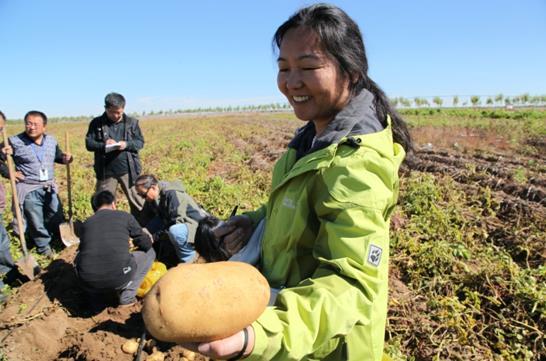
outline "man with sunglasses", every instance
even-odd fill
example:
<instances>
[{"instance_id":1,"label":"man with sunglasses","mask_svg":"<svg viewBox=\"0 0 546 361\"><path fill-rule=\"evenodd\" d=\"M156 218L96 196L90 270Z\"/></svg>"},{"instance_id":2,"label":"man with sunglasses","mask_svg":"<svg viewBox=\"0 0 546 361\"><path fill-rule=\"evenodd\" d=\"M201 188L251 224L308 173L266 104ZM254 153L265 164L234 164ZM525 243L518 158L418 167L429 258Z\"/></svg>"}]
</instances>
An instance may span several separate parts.
<instances>
[{"instance_id":1,"label":"man with sunglasses","mask_svg":"<svg viewBox=\"0 0 546 361\"><path fill-rule=\"evenodd\" d=\"M152 220L146 225L146 229L157 239L161 233L166 232L168 237L174 248L179 262L189 263L194 260L196 253L194 247L195 236L199 221L208 215L186 191L184 185L180 182L171 182L159 181L154 175L140 175L135 182L135 186L136 192L147 202L142 212L153 214Z\"/></svg>"}]
</instances>

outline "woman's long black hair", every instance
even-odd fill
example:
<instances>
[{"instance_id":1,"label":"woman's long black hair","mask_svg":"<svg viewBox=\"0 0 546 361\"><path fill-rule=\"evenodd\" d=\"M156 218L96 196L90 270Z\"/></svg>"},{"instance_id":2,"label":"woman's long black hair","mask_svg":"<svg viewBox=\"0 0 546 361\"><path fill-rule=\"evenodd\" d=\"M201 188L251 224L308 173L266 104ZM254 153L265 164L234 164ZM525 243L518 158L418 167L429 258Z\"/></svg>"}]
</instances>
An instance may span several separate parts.
<instances>
[{"instance_id":1,"label":"woman's long black hair","mask_svg":"<svg viewBox=\"0 0 546 361\"><path fill-rule=\"evenodd\" d=\"M359 94L362 89L366 89L374 95L374 103L378 119L386 126L387 122L387 115L391 116L394 141L402 145L407 152L412 150L412 141L406 124L401 117L390 103L386 95L368 75L368 63L361 33L357 24L342 10L335 6L327 4L315 4L298 11L279 27L273 36L273 45L275 49L279 49L285 35L288 30L302 26L312 29L318 36L323 47L338 63L342 72L351 79L350 91L352 96Z\"/></svg>"}]
</instances>

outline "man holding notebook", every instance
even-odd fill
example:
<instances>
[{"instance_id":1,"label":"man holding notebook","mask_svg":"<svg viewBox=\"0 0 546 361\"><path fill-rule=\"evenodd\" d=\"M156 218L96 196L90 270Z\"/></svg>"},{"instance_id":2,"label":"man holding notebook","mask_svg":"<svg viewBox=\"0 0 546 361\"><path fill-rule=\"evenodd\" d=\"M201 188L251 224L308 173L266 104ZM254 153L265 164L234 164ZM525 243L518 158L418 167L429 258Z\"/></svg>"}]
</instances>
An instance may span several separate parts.
<instances>
[{"instance_id":1,"label":"man holding notebook","mask_svg":"<svg viewBox=\"0 0 546 361\"><path fill-rule=\"evenodd\" d=\"M133 186L135 180L141 172L141 166L138 152L144 147L144 139L137 119L124 114L125 100L121 94L115 93L108 93L105 98L105 112L91 121L86 137L86 147L88 151L94 152L94 168L97 180L96 192L107 190L115 195L118 182L128 199L132 214L137 217L144 203L144 199L138 196Z\"/></svg>"}]
</instances>

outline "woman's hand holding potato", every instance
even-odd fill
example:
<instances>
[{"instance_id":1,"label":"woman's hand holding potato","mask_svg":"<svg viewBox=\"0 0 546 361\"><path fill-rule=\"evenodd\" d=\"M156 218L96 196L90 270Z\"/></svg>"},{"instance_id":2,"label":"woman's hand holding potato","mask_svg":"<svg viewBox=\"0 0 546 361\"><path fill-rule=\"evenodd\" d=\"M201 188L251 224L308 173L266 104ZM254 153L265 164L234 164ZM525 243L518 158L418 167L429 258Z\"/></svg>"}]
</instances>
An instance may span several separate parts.
<instances>
[{"instance_id":1,"label":"woman's hand holding potato","mask_svg":"<svg viewBox=\"0 0 546 361\"><path fill-rule=\"evenodd\" d=\"M243 358L249 355L252 351L254 347L254 343L255 335L252 326L246 327L247 332L247 336L245 336L242 330L235 334L222 339L210 342L202 343L190 343L182 344L183 347L197 352L212 359L230 359L236 356ZM241 354L243 346L247 346L242 354ZM245 345L244 338L247 337L247 343Z\"/></svg>"}]
</instances>

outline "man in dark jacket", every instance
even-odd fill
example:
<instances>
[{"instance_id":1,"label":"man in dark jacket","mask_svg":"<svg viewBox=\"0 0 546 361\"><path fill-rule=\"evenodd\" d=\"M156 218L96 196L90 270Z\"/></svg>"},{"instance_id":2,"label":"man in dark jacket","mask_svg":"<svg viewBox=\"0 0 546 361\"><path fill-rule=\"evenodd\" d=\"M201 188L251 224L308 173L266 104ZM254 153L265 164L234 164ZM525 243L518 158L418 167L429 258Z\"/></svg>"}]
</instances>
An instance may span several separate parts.
<instances>
[{"instance_id":1,"label":"man in dark jacket","mask_svg":"<svg viewBox=\"0 0 546 361\"><path fill-rule=\"evenodd\" d=\"M138 289L155 258L155 253L152 247L152 240L142 229L134 217L126 212L116 210L114 195L108 191L103 191L96 194L93 199L93 207L96 213L85 221L82 227L79 250L76 260L76 271L83 287L90 294L100 294L117 293L120 305L130 305L137 301L135 297ZM130 238L138 250L130 252Z\"/></svg>"},{"instance_id":2,"label":"man in dark jacket","mask_svg":"<svg viewBox=\"0 0 546 361\"><path fill-rule=\"evenodd\" d=\"M135 186L137 193L146 200L146 209L149 209L155 217L146 227L155 238L160 233L164 231L168 234L170 240L174 247L179 261L186 263L193 261L196 254L194 247L195 236L199 221L209 215L195 201L191 196L187 194L183 185L181 182L160 182L152 175L141 175L135 182Z\"/></svg>"},{"instance_id":3,"label":"man in dark jacket","mask_svg":"<svg viewBox=\"0 0 546 361\"><path fill-rule=\"evenodd\" d=\"M86 147L88 151L94 152L94 168L97 180L96 192L107 190L115 194L118 183L120 183L123 191L128 199L132 214L137 215L145 201L137 195L133 186L135 180L141 172L141 166L138 153L144 146L144 139L137 119L124 114L125 100L121 94L115 93L108 93L105 98L105 112L91 121L86 137Z\"/></svg>"}]
</instances>

